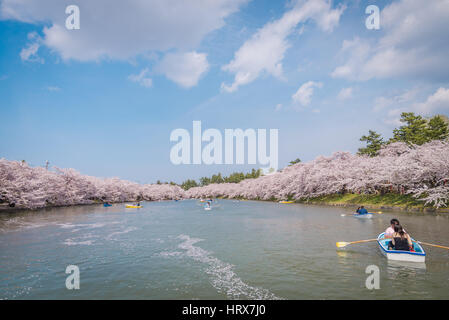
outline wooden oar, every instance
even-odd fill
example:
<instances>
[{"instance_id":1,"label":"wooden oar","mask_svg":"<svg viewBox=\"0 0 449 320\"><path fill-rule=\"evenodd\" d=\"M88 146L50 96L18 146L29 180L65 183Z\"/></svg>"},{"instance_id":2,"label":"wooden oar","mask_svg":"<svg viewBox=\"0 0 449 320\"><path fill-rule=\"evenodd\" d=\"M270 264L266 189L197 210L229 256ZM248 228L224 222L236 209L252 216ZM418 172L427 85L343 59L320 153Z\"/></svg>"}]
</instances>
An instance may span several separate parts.
<instances>
[{"instance_id":1,"label":"wooden oar","mask_svg":"<svg viewBox=\"0 0 449 320\"><path fill-rule=\"evenodd\" d=\"M445 249L449 250L449 247L439 245L427 243L426 242L416 241L417 243L426 245L439 248Z\"/></svg>"},{"instance_id":2,"label":"wooden oar","mask_svg":"<svg viewBox=\"0 0 449 320\"><path fill-rule=\"evenodd\" d=\"M378 240L376 239L369 239L367 240L361 240L350 242L337 242L336 245L339 249L340 248L344 247L350 244L362 243L374 241Z\"/></svg>"}]
</instances>

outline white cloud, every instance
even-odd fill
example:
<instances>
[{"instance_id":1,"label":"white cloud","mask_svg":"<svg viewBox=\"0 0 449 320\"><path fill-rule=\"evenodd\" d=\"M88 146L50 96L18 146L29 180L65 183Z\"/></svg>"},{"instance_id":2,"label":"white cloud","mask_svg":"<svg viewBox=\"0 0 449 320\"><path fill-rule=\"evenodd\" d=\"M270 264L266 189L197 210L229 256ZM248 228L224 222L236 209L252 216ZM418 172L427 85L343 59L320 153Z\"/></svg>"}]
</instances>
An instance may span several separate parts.
<instances>
[{"instance_id":1,"label":"white cloud","mask_svg":"<svg viewBox=\"0 0 449 320\"><path fill-rule=\"evenodd\" d=\"M53 92L60 91L61 89L59 87L55 86L48 86L47 89L48 91Z\"/></svg>"},{"instance_id":2,"label":"white cloud","mask_svg":"<svg viewBox=\"0 0 449 320\"><path fill-rule=\"evenodd\" d=\"M20 58L21 56L22 61L31 61L36 58L36 54L39 48L39 44L37 43L32 43L28 45L26 46L28 47L23 48L20 53Z\"/></svg>"},{"instance_id":3,"label":"white cloud","mask_svg":"<svg viewBox=\"0 0 449 320\"><path fill-rule=\"evenodd\" d=\"M180 53L172 53L166 54L164 58L156 65L155 70L156 71L165 75L169 79L181 86L187 88L195 86L198 82L202 75L208 71L209 67L206 54L202 53L198 53L193 51L194 52Z\"/></svg>"},{"instance_id":4,"label":"white cloud","mask_svg":"<svg viewBox=\"0 0 449 320\"><path fill-rule=\"evenodd\" d=\"M420 90L416 89L407 90L401 94L388 97L380 97L376 98L374 106L373 111L377 112L386 109L390 107L395 107L405 105L411 106L414 102Z\"/></svg>"},{"instance_id":5,"label":"white cloud","mask_svg":"<svg viewBox=\"0 0 449 320\"><path fill-rule=\"evenodd\" d=\"M312 96L314 92L314 87L321 88L323 83L310 81L303 84L292 97L293 101L303 106L307 106L310 105Z\"/></svg>"},{"instance_id":6,"label":"white cloud","mask_svg":"<svg viewBox=\"0 0 449 320\"><path fill-rule=\"evenodd\" d=\"M343 88L339 93L337 96L337 99L342 100L346 100L352 98L353 90L352 86L347 88Z\"/></svg>"},{"instance_id":7,"label":"white cloud","mask_svg":"<svg viewBox=\"0 0 449 320\"><path fill-rule=\"evenodd\" d=\"M0 5L0 19L11 19L29 23L43 23L47 25L43 30L44 37L42 43L57 53L65 60L72 59L82 61L98 60L104 58L125 60L154 51L165 51L173 49L184 50L190 50L198 45L205 35L224 26L226 17L235 12L249 0L215 0L211 1L197 0L145 0L109 1L111 0L77 1L80 8L80 30L68 30L64 27L67 16L65 12L66 2L55 0L1 0ZM36 49L32 47L31 52Z\"/></svg>"},{"instance_id":8,"label":"white cloud","mask_svg":"<svg viewBox=\"0 0 449 320\"><path fill-rule=\"evenodd\" d=\"M133 74L129 76L128 77L129 80L133 82L139 83L142 86L148 88L152 87L152 79L145 76L148 74L149 70L148 68L144 68L139 74Z\"/></svg>"},{"instance_id":9,"label":"white cloud","mask_svg":"<svg viewBox=\"0 0 449 320\"><path fill-rule=\"evenodd\" d=\"M345 64L336 68L332 73L332 77L346 78L353 79L357 73L357 72L363 64L371 51L371 47L369 43L360 39L356 37L352 40L344 40L341 51L341 55L349 54L349 58Z\"/></svg>"},{"instance_id":10,"label":"white cloud","mask_svg":"<svg viewBox=\"0 0 449 320\"><path fill-rule=\"evenodd\" d=\"M415 104L413 109L417 112L421 114L428 115L433 113L442 111L449 112L449 89L443 88L439 88L433 95L429 96L425 102Z\"/></svg>"},{"instance_id":11,"label":"white cloud","mask_svg":"<svg viewBox=\"0 0 449 320\"><path fill-rule=\"evenodd\" d=\"M344 41L342 48L342 54L346 55L346 61L332 72L333 77L364 81L375 78L385 78L411 76L416 76L439 80L447 77L449 73L449 65L446 60L449 55L449 29L446 24L449 19L449 4L447 0L434 0L430 1L414 0L401 0L392 3L384 8L381 13L381 27L385 34L376 42L356 38Z\"/></svg>"},{"instance_id":12,"label":"white cloud","mask_svg":"<svg viewBox=\"0 0 449 320\"><path fill-rule=\"evenodd\" d=\"M235 54L233 60L222 68L225 71L235 74L233 83L229 85L222 83L222 90L229 92L237 90L239 86L248 84L258 78L261 74L266 73L278 77L282 77L282 63L286 50L291 46L287 38L295 31L298 24L306 21L310 19L314 20L321 29L325 31L332 31L335 26L338 25L339 19L344 10L344 6L336 9L332 9L331 0L308 0L306 1L297 1L293 8L287 12L278 20L268 23L243 44Z\"/></svg>"},{"instance_id":13,"label":"white cloud","mask_svg":"<svg viewBox=\"0 0 449 320\"><path fill-rule=\"evenodd\" d=\"M20 57L22 61L31 62L35 62L44 63L43 59L39 57L37 53L40 47L42 40L36 32L32 32L27 35L29 42L26 47L21 49L20 53Z\"/></svg>"},{"instance_id":14,"label":"white cloud","mask_svg":"<svg viewBox=\"0 0 449 320\"><path fill-rule=\"evenodd\" d=\"M421 102L416 101L416 97L418 93L418 89L408 90L403 93L402 94L390 97L379 97L375 102L374 111L380 111L385 109L387 117L384 121L388 124L397 125L401 124L399 120L402 112L414 112L419 115L430 116L439 113L445 113L449 112L449 89L443 88L441 87L431 94Z\"/></svg>"},{"instance_id":15,"label":"white cloud","mask_svg":"<svg viewBox=\"0 0 449 320\"><path fill-rule=\"evenodd\" d=\"M397 126L397 127L402 125L401 121L400 120L400 116L402 112L405 112L405 110L397 109L392 109L387 112L387 116L384 120L385 123L390 125Z\"/></svg>"},{"instance_id":16,"label":"white cloud","mask_svg":"<svg viewBox=\"0 0 449 320\"><path fill-rule=\"evenodd\" d=\"M282 108L282 104L277 104L275 108L275 111L280 111Z\"/></svg>"}]
</instances>

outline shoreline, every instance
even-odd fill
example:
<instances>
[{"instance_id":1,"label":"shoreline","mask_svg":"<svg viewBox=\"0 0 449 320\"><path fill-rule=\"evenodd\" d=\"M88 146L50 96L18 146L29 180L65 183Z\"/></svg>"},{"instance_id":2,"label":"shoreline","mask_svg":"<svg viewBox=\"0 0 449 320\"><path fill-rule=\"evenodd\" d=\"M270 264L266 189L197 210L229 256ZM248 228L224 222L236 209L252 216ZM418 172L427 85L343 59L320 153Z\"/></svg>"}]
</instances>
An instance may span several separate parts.
<instances>
[{"instance_id":1,"label":"shoreline","mask_svg":"<svg viewBox=\"0 0 449 320\"><path fill-rule=\"evenodd\" d=\"M295 201L295 202L316 205L322 205L342 207L351 207L356 208L359 206L363 205L371 210L390 210L397 211L429 213L440 214L449 214L449 207L436 208L431 206L425 205L423 201L419 201L410 195L391 194L377 195L345 194L341 195L335 194L315 198Z\"/></svg>"},{"instance_id":2,"label":"shoreline","mask_svg":"<svg viewBox=\"0 0 449 320\"><path fill-rule=\"evenodd\" d=\"M291 198L287 199L297 204L334 207L355 208L363 205L373 211L376 210L384 210L415 213L438 214L445 215L449 214L449 207L437 208L429 206L425 206L423 202L417 200L408 195L399 195L393 194L381 195L367 195L349 194L339 195L335 194L316 198L304 199L295 199ZM234 199L248 201L255 201L278 202L286 199L280 199L264 200L258 199L230 198L220 197L217 199Z\"/></svg>"},{"instance_id":3,"label":"shoreline","mask_svg":"<svg viewBox=\"0 0 449 320\"><path fill-rule=\"evenodd\" d=\"M429 206L425 206L424 203L417 200L408 195L397 195L393 194L381 195L368 195L350 194L338 195L337 194L307 199L289 199L296 204L313 205L333 207L356 208L362 204L371 211L378 210L384 210L406 212L416 213L435 214L447 215L449 212L449 207L440 208L436 208ZM53 205L34 209L14 207L7 207L0 204L0 214L8 214L37 211L49 209L70 207L77 206L102 205L102 203L60 205ZM268 200L239 198L217 197L211 197L222 200L260 201L267 202L278 202L283 199L272 199ZM140 200L147 202L185 200L199 200L195 198L185 198L183 199L145 200ZM116 202L111 204L120 204L131 203L134 201L126 201L122 202Z\"/></svg>"},{"instance_id":4,"label":"shoreline","mask_svg":"<svg viewBox=\"0 0 449 320\"><path fill-rule=\"evenodd\" d=\"M409 207L395 206L385 204L381 205L364 205L372 211L379 210L397 211L404 212L419 213L436 214L440 214L445 215L449 214L449 208L442 208L438 209L429 207L421 207L423 208L415 207ZM295 203L310 205L335 207L354 208L358 208L360 205L345 203L319 202L320 201L295 201Z\"/></svg>"}]
</instances>

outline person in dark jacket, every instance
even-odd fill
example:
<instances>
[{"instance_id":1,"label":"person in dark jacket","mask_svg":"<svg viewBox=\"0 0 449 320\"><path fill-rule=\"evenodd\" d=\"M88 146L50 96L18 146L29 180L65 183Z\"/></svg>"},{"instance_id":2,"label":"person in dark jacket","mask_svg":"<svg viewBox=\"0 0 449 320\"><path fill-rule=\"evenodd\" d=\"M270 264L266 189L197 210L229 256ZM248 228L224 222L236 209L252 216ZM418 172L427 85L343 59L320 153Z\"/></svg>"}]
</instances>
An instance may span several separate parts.
<instances>
[{"instance_id":1,"label":"person in dark jacket","mask_svg":"<svg viewBox=\"0 0 449 320\"><path fill-rule=\"evenodd\" d=\"M368 214L367 208L366 210L364 207L365 206L363 206L359 207L356 211L356 213L357 213L361 215Z\"/></svg>"}]
</instances>

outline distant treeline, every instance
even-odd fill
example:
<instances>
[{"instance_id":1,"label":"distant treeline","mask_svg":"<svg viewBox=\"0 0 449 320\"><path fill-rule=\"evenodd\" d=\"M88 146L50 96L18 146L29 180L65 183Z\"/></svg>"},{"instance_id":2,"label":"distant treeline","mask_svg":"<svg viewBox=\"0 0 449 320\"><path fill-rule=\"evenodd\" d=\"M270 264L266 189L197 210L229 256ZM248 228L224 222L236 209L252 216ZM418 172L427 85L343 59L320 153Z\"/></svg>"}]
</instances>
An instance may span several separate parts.
<instances>
[{"instance_id":1,"label":"distant treeline","mask_svg":"<svg viewBox=\"0 0 449 320\"><path fill-rule=\"evenodd\" d=\"M412 112L403 112L401 116L400 122L404 124L398 128L394 129L392 138L386 140L379 134L373 130L369 130L369 135L360 137L360 141L366 142L366 146L358 150L358 155L367 155L371 157L377 156L382 147L397 142L403 142L410 146L413 145L422 145L428 142L436 140L446 141L449 137L449 120L447 116L439 115L429 118L425 118ZM216 174L211 177L201 177L198 182L192 179L188 179L180 185L173 182L165 182L157 181L157 184L164 184L177 185L181 187L185 190L195 187L206 186L210 184L233 183L238 183L243 180L257 178L261 175L262 171L253 169L250 173L237 172L233 173L228 176L224 176L220 173ZM289 162L289 166L302 162L299 158Z\"/></svg>"},{"instance_id":2,"label":"distant treeline","mask_svg":"<svg viewBox=\"0 0 449 320\"><path fill-rule=\"evenodd\" d=\"M220 173L212 175L212 177L204 177L200 178L198 182L192 179L188 179L181 184L179 186L186 190L194 187L205 186L210 184L231 183L238 183L246 179L252 179L260 177L262 173L261 169L255 170L257 169L252 169L251 172L246 173L240 172L234 172L228 176L224 176ZM156 184L162 184L179 185L173 182L162 182L158 180Z\"/></svg>"},{"instance_id":3,"label":"distant treeline","mask_svg":"<svg viewBox=\"0 0 449 320\"><path fill-rule=\"evenodd\" d=\"M246 173L240 172L234 172L228 176L224 176L220 173L216 174L211 177L201 177L198 184L194 179L189 179L183 182L180 186L185 190L195 187L201 186L205 186L210 184L231 183L238 183L246 179L252 179L257 178L261 176L262 170L260 169L256 170L253 168L251 172Z\"/></svg>"},{"instance_id":4,"label":"distant treeline","mask_svg":"<svg viewBox=\"0 0 449 320\"><path fill-rule=\"evenodd\" d=\"M444 141L448 139L449 135L449 120L447 116L441 115L437 115L431 118L427 119L419 115L416 115L412 112L403 112L401 116L400 122L405 124L393 130L393 137L388 140L384 140L382 136L373 130L369 130L369 135L360 137L360 141L366 142L366 147L358 149L358 155L367 155L372 157L377 156L382 146L397 142L403 142L409 145L422 145L428 142L436 140Z\"/></svg>"}]
</instances>

